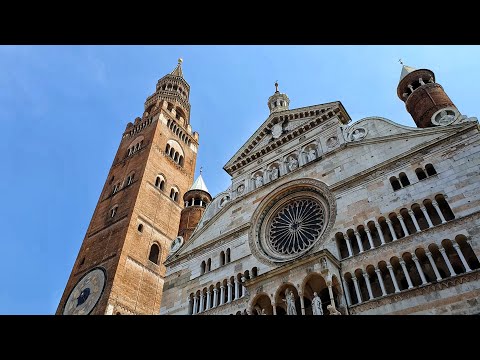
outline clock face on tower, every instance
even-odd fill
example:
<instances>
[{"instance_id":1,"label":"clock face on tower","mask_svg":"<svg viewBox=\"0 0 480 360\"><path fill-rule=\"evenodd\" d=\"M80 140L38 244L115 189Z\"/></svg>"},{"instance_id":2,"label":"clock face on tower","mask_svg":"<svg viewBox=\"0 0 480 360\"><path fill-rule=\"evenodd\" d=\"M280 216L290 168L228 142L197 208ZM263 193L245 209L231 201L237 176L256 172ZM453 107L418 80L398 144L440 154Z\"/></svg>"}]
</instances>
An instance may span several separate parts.
<instances>
[{"instance_id":1,"label":"clock face on tower","mask_svg":"<svg viewBox=\"0 0 480 360\"><path fill-rule=\"evenodd\" d=\"M71 292L66 302L63 313L65 315L89 315L91 312L98 302L103 292L106 282L105 269L97 267L91 270L80 279Z\"/></svg>"}]
</instances>

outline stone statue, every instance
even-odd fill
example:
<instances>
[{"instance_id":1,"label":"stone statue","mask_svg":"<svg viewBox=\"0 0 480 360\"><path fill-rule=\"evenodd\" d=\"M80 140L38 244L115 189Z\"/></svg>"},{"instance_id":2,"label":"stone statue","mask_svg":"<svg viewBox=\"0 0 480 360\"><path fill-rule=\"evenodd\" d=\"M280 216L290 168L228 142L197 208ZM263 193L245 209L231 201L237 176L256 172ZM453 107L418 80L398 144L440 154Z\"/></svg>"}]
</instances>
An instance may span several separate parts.
<instances>
[{"instance_id":1,"label":"stone statue","mask_svg":"<svg viewBox=\"0 0 480 360\"><path fill-rule=\"evenodd\" d=\"M296 158L292 157L291 157L289 161L288 166L289 170L292 171L298 168L298 160Z\"/></svg>"},{"instance_id":2,"label":"stone statue","mask_svg":"<svg viewBox=\"0 0 480 360\"><path fill-rule=\"evenodd\" d=\"M276 180L279 176L279 171L277 167L273 167L271 170L270 175L270 179L272 180Z\"/></svg>"},{"instance_id":3,"label":"stone statue","mask_svg":"<svg viewBox=\"0 0 480 360\"><path fill-rule=\"evenodd\" d=\"M314 294L312 301L312 309L313 315L323 315L322 305L321 300L316 291Z\"/></svg>"},{"instance_id":4,"label":"stone statue","mask_svg":"<svg viewBox=\"0 0 480 360\"><path fill-rule=\"evenodd\" d=\"M308 160L309 162L315 160L316 158L316 153L315 148L314 150L313 148L309 150L308 155L307 154Z\"/></svg>"},{"instance_id":5,"label":"stone statue","mask_svg":"<svg viewBox=\"0 0 480 360\"><path fill-rule=\"evenodd\" d=\"M263 179L261 175L257 175L255 179L256 188L258 188L262 186L263 184Z\"/></svg>"},{"instance_id":6,"label":"stone statue","mask_svg":"<svg viewBox=\"0 0 480 360\"><path fill-rule=\"evenodd\" d=\"M327 307L328 312L329 310L329 315L342 315L333 305L329 304Z\"/></svg>"},{"instance_id":7,"label":"stone statue","mask_svg":"<svg viewBox=\"0 0 480 360\"><path fill-rule=\"evenodd\" d=\"M237 194L240 194L238 195L242 194L245 188L246 187L242 184L238 186L237 190Z\"/></svg>"},{"instance_id":8,"label":"stone statue","mask_svg":"<svg viewBox=\"0 0 480 360\"><path fill-rule=\"evenodd\" d=\"M327 262L326 258L322 258L321 261L321 268L322 270L326 270L328 266L327 267Z\"/></svg>"},{"instance_id":9,"label":"stone statue","mask_svg":"<svg viewBox=\"0 0 480 360\"><path fill-rule=\"evenodd\" d=\"M329 149L331 149L335 147L338 143L338 141L337 137L333 136L334 137L330 137L327 141L326 144Z\"/></svg>"},{"instance_id":10,"label":"stone statue","mask_svg":"<svg viewBox=\"0 0 480 360\"><path fill-rule=\"evenodd\" d=\"M287 304L287 315L297 315L295 304L295 296L293 292L288 289L285 292L285 299L281 299Z\"/></svg>"},{"instance_id":11,"label":"stone statue","mask_svg":"<svg viewBox=\"0 0 480 360\"><path fill-rule=\"evenodd\" d=\"M267 315L265 309L262 309L260 316L261 315Z\"/></svg>"},{"instance_id":12,"label":"stone statue","mask_svg":"<svg viewBox=\"0 0 480 360\"><path fill-rule=\"evenodd\" d=\"M365 135L365 130L360 128L358 128L354 130L352 134L352 140L355 141L361 140Z\"/></svg>"},{"instance_id":13,"label":"stone statue","mask_svg":"<svg viewBox=\"0 0 480 360\"><path fill-rule=\"evenodd\" d=\"M454 115L450 114L445 110L442 110L437 118L438 119L437 121L439 125L448 125L452 123L454 121L455 117Z\"/></svg>"}]
</instances>

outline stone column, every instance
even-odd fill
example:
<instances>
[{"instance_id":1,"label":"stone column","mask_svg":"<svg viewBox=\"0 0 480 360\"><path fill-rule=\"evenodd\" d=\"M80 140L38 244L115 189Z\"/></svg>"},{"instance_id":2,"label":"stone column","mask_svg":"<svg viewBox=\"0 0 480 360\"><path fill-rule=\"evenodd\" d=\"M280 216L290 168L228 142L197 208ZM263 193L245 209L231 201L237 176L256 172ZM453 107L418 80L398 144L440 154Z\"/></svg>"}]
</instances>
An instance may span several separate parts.
<instances>
[{"instance_id":1,"label":"stone column","mask_svg":"<svg viewBox=\"0 0 480 360\"><path fill-rule=\"evenodd\" d=\"M204 311L204 294L202 293L200 293L200 302L198 314L199 313Z\"/></svg>"},{"instance_id":2,"label":"stone column","mask_svg":"<svg viewBox=\"0 0 480 360\"><path fill-rule=\"evenodd\" d=\"M428 258L431 265L433 269L436 276L436 280L441 282L442 278L439 272L431 253L428 251L425 253Z\"/></svg>"},{"instance_id":3,"label":"stone column","mask_svg":"<svg viewBox=\"0 0 480 360\"><path fill-rule=\"evenodd\" d=\"M403 259L399 261L404 273L407 280L408 285L408 289L409 289L413 288L413 284L407 270L405 261Z\"/></svg>"},{"instance_id":4,"label":"stone column","mask_svg":"<svg viewBox=\"0 0 480 360\"><path fill-rule=\"evenodd\" d=\"M275 303L272 302L271 305L272 305L272 309L273 315L277 315L276 311L276 307Z\"/></svg>"},{"instance_id":5,"label":"stone column","mask_svg":"<svg viewBox=\"0 0 480 360\"><path fill-rule=\"evenodd\" d=\"M351 306L352 304L351 298L349 290L348 284L342 276L342 280L344 287L346 301L348 306Z\"/></svg>"},{"instance_id":6,"label":"stone column","mask_svg":"<svg viewBox=\"0 0 480 360\"><path fill-rule=\"evenodd\" d=\"M227 303L230 303L232 300L232 289L233 285L230 280L229 278L227 281L228 290L228 294Z\"/></svg>"},{"instance_id":7,"label":"stone column","mask_svg":"<svg viewBox=\"0 0 480 360\"><path fill-rule=\"evenodd\" d=\"M238 299L240 296L240 284L238 280L238 279L235 278L234 280L235 288L235 299Z\"/></svg>"},{"instance_id":8,"label":"stone column","mask_svg":"<svg viewBox=\"0 0 480 360\"><path fill-rule=\"evenodd\" d=\"M246 294L246 289L244 285L244 284L246 280L246 279L247 278L243 277L240 279L242 280L241 285L241 297L244 297Z\"/></svg>"},{"instance_id":9,"label":"stone column","mask_svg":"<svg viewBox=\"0 0 480 360\"><path fill-rule=\"evenodd\" d=\"M417 232L420 232L421 230L419 226L418 222L413 211L414 210L409 209L408 212L408 213L410 216L412 220L412 222L413 222Z\"/></svg>"},{"instance_id":10,"label":"stone column","mask_svg":"<svg viewBox=\"0 0 480 360\"><path fill-rule=\"evenodd\" d=\"M359 253L365 252L364 251L361 238L359 233L356 229L354 232L355 238L356 236L357 243L359 247Z\"/></svg>"},{"instance_id":11,"label":"stone column","mask_svg":"<svg viewBox=\"0 0 480 360\"><path fill-rule=\"evenodd\" d=\"M442 223L446 223L446 220L443 214L440 209L437 201L436 200L432 200L432 204L438 214L440 218Z\"/></svg>"},{"instance_id":12,"label":"stone column","mask_svg":"<svg viewBox=\"0 0 480 360\"><path fill-rule=\"evenodd\" d=\"M366 272L362 270L362 274L364 278L366 283L369 296L369 299L372 300L374 298L373 295L372 291L369 277L367 272Z\"/></svg>"},{"instance_id":13,"label":"stone column","mask_svg":"<svg viewBox=\"0 0 480 360\"><path fill-rule=\"evenodd\" d=\"M367 235L368 239L371 249L375 248L374 247L373 241L370 230L369 231L368 225L367 227L366 224L364 229Z\"/></svg>"},{"instance_id":14,"label":"stone column","mask_svg":"<svg viewBox=\"0 0 480 360\"><path fill-rule=\"evenodd\" d=\"M406 237L407 235L408 237L409 233L405 223L402 215L400 214L398 214L397 217L400 222L402 229Z\"/></svg>"},{"instance_id":15,"label":"stone column","mask_svg":"<svg viewBox=\"0 0 480 360\"><path fill-rule=\"evenodd\" d=\"M422 267L421 269L421 264L420 264L418 259L416 255L413 252L412 257L412 258L415 263L417 270L418 271L421 278L422 282L423 285L427 284L427 280L426 279Z\"/></svg>"},{"instance_id":16,"label":"stone column","mask_svg":"<svg viewBox=\"0 0 480 360\"><path fill-rule=\"evenodd\" d=\"M380 269L379 270L376 266L375 268L375 272L379 281L380 286L382 291L382 295L384 296L388 295L387 294L384 284Z\"/></svg>"},{"instance_id":17,"label":"stone column","mask_svg":"<svg viewBox=\"0 0 480 360\"><path fill-rule=\"evenodd\" d=\"M420 208L424 215L430 228L434 226L431 220L426 208L422 205Z\"/></svg>"},{"instance_id":18,"label":"stone column","mask_svg":"<svg viewBox=\"0 0 480 360\"><path fill-rule=\"evenodd\" d=\"M212 306L213 308L217 307L218 303L218 290L219 289L215 288L213 290L213 304Z\"/></svg>"},{"instance_id":19,"label":"stone column","mask_svg":"<svg viewBox=\"0 0 480 360\"><path fill-rule=\"evenodd\" d=\"M221 285L220 288L221 289L220 294L220 305L223 305L224 304L225 296L225 286L223 285Z\"/></svg>"},{"instance_id":20,"label":"stone column","mask_svg":"<svg viewBox=\"0 0 480 360\"><path fill-rule=\"evenodd\" d=\"M394 273L393 268L391 264L387 264L387 267L389 271L390 275L391 278L394 285L395 291L396 293L400 292L396 278Z\"/></svg>"},{"instance_id":21,"label":"stone column","mask_svg":"<svg viewBox=\"0 0 480 360\"><path fill-rule=\"evenodd\" d=\"M209 290L207 290L206 297L206 310L210 309L211 305L211 291Z\"/></svg>"},{"instance_id":22,"label":"stone column","mask_svg":"<svg viewBox=\"0 0 480 360\"><path fill-rule=\"evenodd\" d=\"M200 206L202 206L202 200L200 198Z\"/></svg>"},{"instance_id":23,"label":"stone column","mask_svg":"<svg viewBox=\"0 0 480 360\"><path fill-rule=\"evenodd\" d=\"M304 315L305 315L305 307L304 302L303 293L299 292L299 296L301 308L301 314Z\"/></svg>"},{"instance_id":24,"label":"stone column","mask_svg":"<svg viewBox=\"0 0 480 360\"><path fill-rule=\"evenodd\" d=\"M344 239L347 245L349 256L349 257L353 256L353 252L351 246L350 240L348 236L346 235L348 234L344 234Z\"/></svg>"},{"instance_id":25,"label":"stone column","mask_svg":"<svg viewBox=\"0 0 480 360\"><path fill-rule=\"evenodd\" d=\"M393 225L390 219L388 218L386 218L386 222L389 228L390 232L392 236L393 241L397 240L397 237L393 227Z\"/></svg>"},{"instance_id":26,"label":"stone column","mask_svg":"<svg viewBox=\"0 0 480 360\"><path fill-rule=\"evenodd\" d=\"M469 266L462 252L458 243L453 243L453 246L460 258L464 267L465 267L466 271L467 272L471 272L472 270Z\"/></svg>"},{"instance_id":27,"label":"stone column","mask_svg":"<svg viewBox=\"0 0 480 360\"><path fill-rule=\"evenodd\" d=\"M381 245L384 245L385 243L385 241L381 227L376 218L374 221L374 223L376 228L379 235L381 241Z\"/></svg>"},{"instance_id":28,"label":"stone column","mask_svg":"<svg viewBox=\"0 0 480 360\"><path fill-rule=\"evenodd\" d=\"M357 297L358 301L358 303L361 303L362 301L362 299L358 283L358 281L355 275L353 275L352 278L356 292Z\"/></svg>"},{"instance_id":29,"label":"stone column","mask_svg":"<svg viewBox=\"0 0 480 360\"><path fill-rule=\"evenodd\" d=\"M192 198L191 201L191 206L195 205L194 204L194 198Z\"/></svg>"},{"instance_id":30,"label":"stone column","mask_svg":"<svg viewBox=\"0 0 480 360\"><path fill-rule=\"evenodd\" d=\"M197 313L197 306L198 302L198 298L196 295L194 296L193 309L192 313L193 315Z\"/></svg>"},{"instance_id":31,"label":"stone column","mask_svg":"<svg viewBox=\"0 0 480 360\"><path fill-rule=\"evenodd\" d=\"M455 276L456 274L449 260L445 250L442 246L439 250L450 272L450 276Z\"/></svg>"},{"instance_id":32,"label":"stone column","mask_svg":"<svg viewBox=\"0 0 480 360\"><path fill-rule=\"evenodd\" d=\"M334 297L333 292L332 283L330 282L327 283L330 299L331 305L335 307Z\"/></svg>"}]
</instances>

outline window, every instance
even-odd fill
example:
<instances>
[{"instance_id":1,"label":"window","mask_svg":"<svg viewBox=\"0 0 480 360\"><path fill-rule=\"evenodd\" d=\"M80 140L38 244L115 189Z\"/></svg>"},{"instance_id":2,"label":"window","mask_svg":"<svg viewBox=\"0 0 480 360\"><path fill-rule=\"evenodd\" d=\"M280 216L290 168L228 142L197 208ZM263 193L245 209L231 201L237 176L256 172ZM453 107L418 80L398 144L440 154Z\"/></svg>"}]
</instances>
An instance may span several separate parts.
<instances>
[{"instance_id":1,"label":"window","mask_svg":"<svg viewBox=\"0 0 480 360\"><path fill-rule=\"evenodd\" d=\"M425 166L425 170L426 170L428 176L432 176L437 174L437 173L433 165L432 164L428 164Z\"/></svg>"},{"instance_id":2,"label":"window","mask_svg":"<svg viewBox=\"0 0 480 360\"><path fill-rule=\"evenodd\" d=\"M170 198L175 201L178 202L179 194L178 190L176 188L172 188L170 192Z\"/></svg>"},{"instance_id":3,"label":"window","mask_svg":"<svg viewBox=\"0 0 480 360\"><path fill-rule=\"evenodd\" d=\"M158 265L159 257L160 250L158 245L156 244L152 244L150 251L149 258L150 261Z\"/></svg>"},{"instance_id":4,"label":"window","mask_svg":"<svg viewBox=\"0 0 480 360\"><path fill-rule=\"evenodd\" d=\"M160 190L164 190L165 186L165 180L163 176L164 175L158 175L155 182L155 187L159 188Z\"/></svg>"},{"instance_id":5,"label":"window","mask_svg":"<svg viewBox=\"0 0 480 360\"><path fill-rule=\"evenodd\" d=\"M110 211L110 216L111 218L115 217L115 216L117 212L118 206L113 207Z\"/></svg>"},{"instance_id":6,"label":"window","mask_svg":"<svg viewBox=\"0 0 480 360\"><path fill-rule=\"evenodd\" d=\"M200 274L203 275L205 273L206 265L205 261L202 261L201 265Z\"/></svg>"},{"instance_id":7,"label":"window","mask_svg":"<svg viewBox=\"0 0 480 360\"><path fill-rule=\"evenodd\" d=\"M396 177L392 176L389 180L390 180L391 185L394 191L401 189L401 187L400 183Z\"/></svg>"},{"instance_id":8,"label":"window","mask_svg":"<svg viewBox=\"0 0 480 360\"><path fill-rule=\"evenodd\" d=\"M119 189L119 185L121 184L117 183L119 184L115 184L112 194L112 195L116 193Z\"/></svg>"},{"instance_id":9,"label":"window","mask_svg":"<svg viewBox=\"0 0 480 360\"><path fill-rule=\"evenodd\" d=\"M415 171L419 181L423 180L427 178L427 176L423 169L419 168L418 167Z\"/></svg>"},{"instance_id":10,"label":"window","mask_svg":"<svg viewBox=\"0 0 480 360\"><path fill-rule=\"evenodd\" d=\"M225 264L225 253L222 251L220 254L220 266L226 265Z\"/></svg>"},{"instance_id":11,"label":"window","mask_svg":"<svg viewBox=\"0 0 480 360\"><path fill-rule=\"evenodd\" d=\"M231 260L230 255L230 249L228 248L226 252L226 263L230 263Z\"/></svg>"},{"instance_id":12,"label":"window","mask_svg":"<svg viewBox=\"0 0 480 360\"><path fill-rule=\"evenodd\" d=\"M399 174L399 178L401 183L403 187L410 185L410 182L407 176L404 172L403 172Z\"/></svg>"},{"instance_id":13,"label":"window","mask_svg":"<svg viewBox=\"0 0 480 360\"><path fill-rule=\"evenodd\" d=\"M132 175L128 176L126 183L127 183L126 185L128 186L132 184L133 183L134 175L133 173Z\"/></svg>"},{"instance_id":14,"label":"window","mask_svg":"<svg viewBox=\"0 0 480 360\"><path fill-rule=\"evenodd\" d=\"M207 267L206 271L208 272L211 271L211 260L210 257L207 261Z\"/></svg>"},{"instance_id":15,"label":"window","mask_svg":"<svg viewBox=\"0 0 480 360\"><path fill-rule=\"evenodd\" d=\"M137 229L139 232L143 232L143 224L139 224Z\"/></svg>"}]
</instances>

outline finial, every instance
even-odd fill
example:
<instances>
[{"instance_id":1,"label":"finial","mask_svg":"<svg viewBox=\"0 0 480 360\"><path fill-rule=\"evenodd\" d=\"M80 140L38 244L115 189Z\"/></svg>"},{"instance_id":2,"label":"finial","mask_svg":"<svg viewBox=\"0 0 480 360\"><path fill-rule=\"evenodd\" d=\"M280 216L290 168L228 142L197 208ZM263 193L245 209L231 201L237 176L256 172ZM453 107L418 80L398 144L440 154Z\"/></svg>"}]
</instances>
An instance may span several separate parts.
<instances>
[{"instance_id":1,"label":"finial","mask_svg":"<svg viewBox=\"0 0 480 360\"><path fill-rule=\"evenodd\" d=\"M403 61L401 60L403 59L400 59L398 60L401 65L404 65Z\"/></svg>"},{"instance_id":2,"label":"finial","mask_svg":"<svg viewBox=\"0 0 480 360\"><path fill-rule=\"evenodd\" d=\"M202 175L203 167L200 167L200 175Z\"/></svg>"},{"instance_id":3,"label":"finial","mask_svg":"<svg viewBox=\"0 0 480 360\"><path fill-rule=\"evenodd\" d=\"M275 83L276 91L275 90L276 93L279 92L278 87L278 81L277 79Z\"/></svg>"},{"instance_id":4,"label":"finial","mask_svg":"<svg viewBox=\"0 0 480 360\"><path fill-rule=\"evenodd\" d=\"M178 59L178 64L180 65L183 61L183 59L181 58Z\"/></svg>"}]
</instances>

